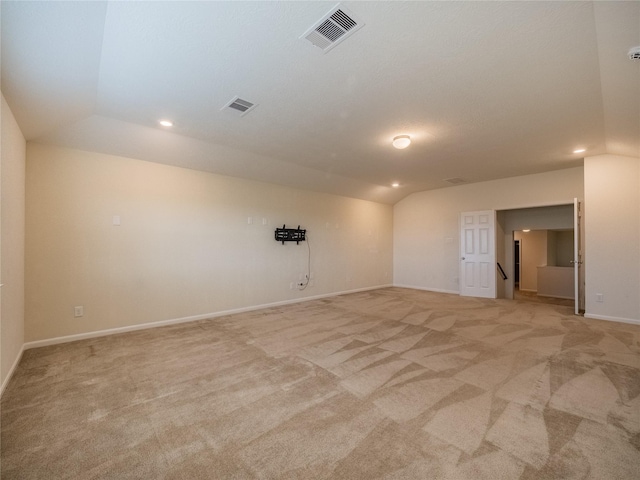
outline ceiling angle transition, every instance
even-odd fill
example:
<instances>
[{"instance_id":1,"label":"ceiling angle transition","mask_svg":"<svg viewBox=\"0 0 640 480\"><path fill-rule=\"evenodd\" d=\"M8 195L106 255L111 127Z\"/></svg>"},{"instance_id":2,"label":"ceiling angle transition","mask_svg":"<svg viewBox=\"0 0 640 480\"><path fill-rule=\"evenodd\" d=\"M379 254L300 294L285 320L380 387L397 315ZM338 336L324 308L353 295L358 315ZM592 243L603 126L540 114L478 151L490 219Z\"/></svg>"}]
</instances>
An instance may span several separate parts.
<instances>
[{"instance_id":1,"label":"ceiling angle transition","mask_svg":"<svg viewBox=\"0 0 640 480\"><path fill-rule=\"evenodd\" d=\"M364 26L365 24L350 11L340 4L338 4L329 12L305 32L300 38L307 40L326 53Z\"/></svg>"}]
</instances>

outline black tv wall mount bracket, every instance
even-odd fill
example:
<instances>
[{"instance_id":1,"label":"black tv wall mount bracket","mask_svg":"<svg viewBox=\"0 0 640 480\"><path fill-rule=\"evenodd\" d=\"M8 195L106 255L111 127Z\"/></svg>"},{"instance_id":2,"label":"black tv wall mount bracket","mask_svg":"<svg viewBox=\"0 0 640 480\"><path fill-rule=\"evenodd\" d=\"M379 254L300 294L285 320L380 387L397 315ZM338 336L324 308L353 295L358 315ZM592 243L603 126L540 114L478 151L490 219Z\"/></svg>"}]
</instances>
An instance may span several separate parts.
<instances>
[{"instance_id":1,"label":"black tv wall mount bracket","mask_svg":"<svg viewBox=\"0 0 640 480\"><path fill-rule=\"evenodd\" d=\"M276 228L275 233L275 241L281 241L284 246L284 242L290 242L295 241L298 245L300 241L306 241L306 229L301 229L299 225L296 229L290 228L286 228L286 224L281 228Z\"/></svg>"}]
</instances>

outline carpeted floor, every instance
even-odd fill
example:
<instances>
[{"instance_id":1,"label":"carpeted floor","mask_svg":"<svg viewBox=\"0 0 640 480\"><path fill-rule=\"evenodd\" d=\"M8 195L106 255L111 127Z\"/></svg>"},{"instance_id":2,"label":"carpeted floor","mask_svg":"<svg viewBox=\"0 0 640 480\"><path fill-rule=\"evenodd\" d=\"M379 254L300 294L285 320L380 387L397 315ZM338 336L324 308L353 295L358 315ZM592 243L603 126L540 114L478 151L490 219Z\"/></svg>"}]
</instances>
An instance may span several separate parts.
<instances>
[{"instance_id":1,"label":"carpeted floor","mask_svg":"<svg viewBox=\"0 0 640 480\"><path fill-rule=\"evenodd\" d=\"M477 299L398 288L388 288L209 320L28 350L2 399L2 480L17 479L466 479L640 479L640 326L588 320L573 315L570 307L518 301Z\"/></svg>"},{"instance_id":2,"label":"carpeted floor","mask_svg":"<svg viewBox=\"0 0 640 480\"><path fill-rule=\"evenodd\" d=\"M573 299L558 298L554 297L538 296L536 292L526 291L521 291L516 287L513 294L514 299L523 301L550 304L562 306L568 306L575 310L575 303Z\"/></svg>"}]
</instances>

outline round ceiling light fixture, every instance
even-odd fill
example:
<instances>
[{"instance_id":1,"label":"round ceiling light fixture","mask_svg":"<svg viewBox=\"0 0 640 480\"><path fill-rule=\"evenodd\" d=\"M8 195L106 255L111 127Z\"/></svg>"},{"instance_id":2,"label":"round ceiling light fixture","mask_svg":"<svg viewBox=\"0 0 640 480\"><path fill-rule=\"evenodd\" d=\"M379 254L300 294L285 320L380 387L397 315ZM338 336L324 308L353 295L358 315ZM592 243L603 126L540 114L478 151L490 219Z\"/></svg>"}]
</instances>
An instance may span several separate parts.
<instances>
[{"instance_id":1,"label":"round ceiling light fixture","mask_svg":"<svg viewBox=\"0 0 640 480\"><path fill-rule=\"evenodd\" d=\"M398 135L393 138L392 145L397 149L403 149L407 148L410 144L411 143L411 139L409 135Z\"/></svg>"},{"instance_id":2,"label":"round ceiling light fixture","mask_svg":"<svg viewBox=\"0 0 640 480\"><path fill-rule=\"evenodd\" d=\"M401 185L397 182L395 182L390 185L394 188L397 188Z\"/></svg>"},{"instance_id":3,"label":"round ceiling light fixture","mask_svg":"<svg viewBox=\"0 0 640 480\"><path fill-rule=\"evenodd\" d=\"M573 150L573 153L576 154L582 153L586 152L586 149L584 148L580 148Z\"/></svg>"},{"instance_id":4,"label":"round ceiling light fixture","mask_svg":"<svg viewBox=\"0 0 640 480\"><path fill-rule=\"evenodd\" d=\"M171 127L173 126L173 122L169 121L171 120L166 120L164 119L159 121L159 124L165 127Z\"/></svg>"}]
</instances>

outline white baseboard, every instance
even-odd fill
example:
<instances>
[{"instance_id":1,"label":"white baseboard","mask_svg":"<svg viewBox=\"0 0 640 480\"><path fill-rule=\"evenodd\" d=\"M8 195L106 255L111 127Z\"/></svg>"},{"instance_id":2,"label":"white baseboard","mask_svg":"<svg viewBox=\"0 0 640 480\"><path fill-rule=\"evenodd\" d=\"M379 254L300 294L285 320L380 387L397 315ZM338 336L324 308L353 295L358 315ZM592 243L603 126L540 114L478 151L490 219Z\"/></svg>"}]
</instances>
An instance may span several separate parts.
<instances>
[{"instance_id":1,"label":"white baseboard","mask_svg":"<svg viewBox=\"0 0 640 480\"><path fill-rule=\"evenodd\" d=\"M0 386L0 397L1 397L5 389L12 377L22 357L25 348L24 344L20 350L13 364L4 380Z\"/></svg>"},{"instance_id":2,"label":"white baseboard","mask_svg":"<svg viewBox=\"0 0 640 480\"><path fill-rule=\"evenodd\" d=\"M393 285L387 284L377 286L361 288L351 290L318 295L289 300L222 311L179 318L114 328L88 332L34 341L25 343L23 347L24 350L81 340L117 334L146 329L153 328L208 319L235 314L243 313L261 309L299 303L353 293L392 287Z\"/></svg>"},{"instance_id":3,"label":"white baseboard","mask_svg":"<svg viewBox=\"0 0 640 480\"><path fill-rule=\"evenodd\" d=\"M442 293L459 295L460 293L459 291L442 289L429 288L425 287L408 285L400 284L394 284L393 287L412 289L427 291L438 293Z\"/></svg>"},{"instance_id":4,"label":"white baseboard","mask_svg":"<svg viewBox=\"0 0 640 480\"><path fill-rule=\"evenodd\" d=\"M601 320L611 321L624 323L640 325L640 319L629 319L621 317L617 317L600 315L595 314L585 313L584 316L586 318Z\"/></svg>"},{"instance_id":5,"label":"white baseboard","mask_svg":"<svg viewBox=\"0 0 640 480\"><path fill-rule=\"evenodd\" d=\"M566 296L554 295L550 295L538 294L536 295L540 297L551 298L556 298L561 299L574 300L574 297Z\"/></svg>"}]
</instances>

